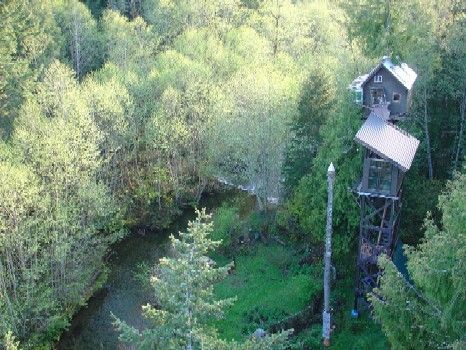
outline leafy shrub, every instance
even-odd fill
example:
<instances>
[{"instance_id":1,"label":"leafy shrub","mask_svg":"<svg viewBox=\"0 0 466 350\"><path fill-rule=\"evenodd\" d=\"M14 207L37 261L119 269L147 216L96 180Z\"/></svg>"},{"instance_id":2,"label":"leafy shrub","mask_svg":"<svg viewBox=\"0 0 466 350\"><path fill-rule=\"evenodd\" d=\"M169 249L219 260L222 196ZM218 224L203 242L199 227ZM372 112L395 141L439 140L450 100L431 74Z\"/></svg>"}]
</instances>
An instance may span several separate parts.
<instances>
[{"instance_id":1,"label":"leafy shrub","mask_svg":"<svg viewBox=\"0 0 466 350\"><path fill-rule=\"evenodd\" d=\"M214 228L212 234L212 239L215 241L221 240L222 242L220 248L224 250L230 246L233 241L233 237L235 233L239 232L240 227L241 223L239 219L239 210L236 206L232 206L225 204L218 208L215 214L214 224Z\"/></svg>"}]
</instances>

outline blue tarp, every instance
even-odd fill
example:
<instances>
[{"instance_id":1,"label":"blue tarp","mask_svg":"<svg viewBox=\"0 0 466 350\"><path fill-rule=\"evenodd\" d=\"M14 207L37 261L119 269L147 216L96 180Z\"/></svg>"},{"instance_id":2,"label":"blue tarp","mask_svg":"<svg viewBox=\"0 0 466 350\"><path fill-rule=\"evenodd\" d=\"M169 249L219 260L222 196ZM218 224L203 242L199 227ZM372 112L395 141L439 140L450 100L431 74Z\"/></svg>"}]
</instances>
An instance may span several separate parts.
<instances>
[{"instance_id":1,"label":"blue tarp","mask_svg":"<svg viewBox=\"0 0 466 350\"><path fill-rule=\"evenodd\" d=\"M400 273L403 275L408 282L412 283L407 267L407 258L403 251L403 244L400 238L397 242L393 253L392 260L395 265Z\"/></svg>"}]
</instances>

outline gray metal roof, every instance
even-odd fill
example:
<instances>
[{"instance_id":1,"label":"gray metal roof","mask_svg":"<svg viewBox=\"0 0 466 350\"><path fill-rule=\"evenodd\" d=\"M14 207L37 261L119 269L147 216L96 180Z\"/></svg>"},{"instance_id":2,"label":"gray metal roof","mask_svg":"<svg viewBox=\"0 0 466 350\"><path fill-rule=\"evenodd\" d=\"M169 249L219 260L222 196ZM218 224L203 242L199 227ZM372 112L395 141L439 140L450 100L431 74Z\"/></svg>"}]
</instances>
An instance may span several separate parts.
<instances>
[{"instance_id":1,"label":"gray metal roof","mask_svg":"<svg viewBox=\"0 0 466 350\"><path fill-rule=\"evenodd\" d=\"M370 74L365 74L360 76L359 76L355 79L353 81L350 85L349 88L352 90L360 90L362 89L362 85L367 79L369 75Z\"/></svg>"},{"instance_id":2,"label":"gray metal roof","mask_svg":"<svg viewBox=\"0 0 466 350\"><path fill-rule=\"evenodd\" d=\"M382 59L382 63L386 69L390 71L409 91L411 89L417 77L416 72L409 67L406 63L401 63L401 65L395 65L388 56Z\"/></svg>"},{"instance_id":3,"label":"gray metal roof","mask_svg":"<svg viewBox=\"0 0 466 350\"><path fill-rule=\"evenodd\" d=\"M406 63L402 63L399 65L394 64L388 56L384 56L381 61L377 66L372 69L370 73L358 77L351 83L350 88L356 90L361 89L364 84L383 66L404 86L410 91L417 77L417 75L415 71L409 67Z\"/></svg>"},{"instance_id":4,"label":"gray metal roof","mask_svg":"<svg viewBox=\"0 0 466 350\"><path fill-rule=\"evenodd\" d=\"M393 125L386 122L382 119L372 112L357 133L354 140L368 148L381 157L391 162L400 169L405 172L410 168L420 141Z\"/></svg>"}]
</instances>

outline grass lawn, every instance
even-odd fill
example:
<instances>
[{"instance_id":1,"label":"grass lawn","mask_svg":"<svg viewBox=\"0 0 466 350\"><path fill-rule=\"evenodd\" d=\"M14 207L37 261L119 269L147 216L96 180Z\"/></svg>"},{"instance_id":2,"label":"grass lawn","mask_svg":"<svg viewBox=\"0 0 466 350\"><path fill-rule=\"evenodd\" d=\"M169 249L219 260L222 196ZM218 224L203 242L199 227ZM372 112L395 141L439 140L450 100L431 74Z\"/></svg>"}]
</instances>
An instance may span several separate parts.
<instances>
[{"instance_id":1,"label":"grass lawn","mask_svg":"<svg viewBox=\"0 0 466 350\"><path fill-rule=\"evenodd\" d=\"M370 316L370 310L361 311L359 318L355 319L351 317L351 310L353 307L354 297L355 255L349 255L340 259L337 268L337 273L341 277L332 285L331 296L331 303L334 307L332 318L336 328L331 336L331 350L389 350L389 345L387 340L380 327ZM301 343L300 350L321 349L325 349L322 345L322 326L320 323L312 325L298 335L295 340Z\"/></svg>"},{"instance_id":2,"label":"grass lawn","mask_svg":"<svg viewBox=\"0 0 466 350\"><path fill-rule=\"evenodd\" d=\"M268 245L258 244L250 254L236 256L236 271L214 287L216 296L221 299L231 297L237 297L236 301L232 307L226 311L225 318L214 322L222 338L239 340L252 333L259 327L264 329L282 319L303 309L321 289L321 275L322 265L300 267L298 263L299 259L294 249L277 245ZM225 257L215 257L219 264L229 262Z\"/></svg>"},{"instance_id":3,"label":"grass lawn","mask_svg":"<svg viewBox=\"0 0 466 350\"><path fill-rule=\"evenodd\" d=\"M339 350L388 350L389 346L386 338L381 329L380 324L376 323L370 316L370 310L361 311L359 318L353 319L350 314L353 307L354 295L354 279L351 277L355 274L354 269L354 265L345 272L346 278L339 281L338 287L334 292L334 297L343 302L336 316L336 329L333 336L332 343L332 349Z\"/></svg>"}]
</instances>

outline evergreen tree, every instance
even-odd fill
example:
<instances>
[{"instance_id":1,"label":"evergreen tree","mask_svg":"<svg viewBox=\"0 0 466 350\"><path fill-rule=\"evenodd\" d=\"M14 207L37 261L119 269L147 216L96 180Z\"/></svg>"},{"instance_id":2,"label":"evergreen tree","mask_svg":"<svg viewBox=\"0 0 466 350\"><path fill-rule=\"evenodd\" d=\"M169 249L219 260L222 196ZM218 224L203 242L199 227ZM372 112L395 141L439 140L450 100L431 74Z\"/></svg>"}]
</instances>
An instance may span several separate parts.
<instances>
[{"instance_id":1,"label":"evergreen tree","mask_svg":"<svg viewBox=\"0 0 466 350\"><path fill-rule=\"evenodd\" d=\"M312 165L312 161L322 141L319 131L321 127L333 111L335 103L335 89L328 75L321 69L315 69L310 74L302 88L298 108L298 112L294 117L291 123L291 127L292 137L287 146L284 165L285 188L288 194L296 187L300 179L310 171Z\"/></svg>"},{"instance_id":2,"label":"evergreen tree","mask_svg":"<svg viewBox=\"0 0 466 350\"><path fill-rule=\"evenodd\" d=\"M179 238L170 237L172 245L174 256L160 259L156 274L150 279L157 302L157 306L149 305L143 306L143 315L150 321L151 326L141 332L131 327L117 318L115 324L120 334L121 341L136 343L140 349L150 349L154 347L165 349L195 349L211 337L215 337L215 331L208 325L210 319L221 317L225 307L232 303L232 299L224 300L215 300L213 290L213 283L226 276L230 266L217 267L207 254L219 245L220 241L212 241L209 237L212 231L213 225L210 221L211 215L206 214L205 209L197 212L197 218L188 224L187 232L180 234Z\"/></svg>"},{"instance_id":3,"label":"evergreen tree","mask_svg":"<svg viewBox=\"0 0 466 350\"><path fill-rule=\"evenodd\" d=\"M370 296L376 318L382 323L382 327L393 347L397 349L436 349L440 348L457 349L464 349L466 342L464 336L466 313L466 263L466 214L466 174L464 173L448 184L448 191L439 197L439 208L443 214L441 226L437 226L429 217L425 221L425 236L418 247L407 247L408 269L412 283L400 274L394 264L387 258L380 258L380 265L384 270L380 286Z\"/></svg>"},{"instance_id":4,"label":"evergreen tree","mask_svg":"<svg viewBox=\"0 0 466 350\"><path fill-rule=\"evenodd\" d=\"M353 139L360 124L360 111L354 106L347 93L346 97L336 105L335 112L331 114L321 129L322 143L314 159L309 173L302 177L293 192L284 210L280 211L279 222L297 239L303 239L320 245L324 242L326 201L327 196L326 171L330 162L334 163L337 170L335 184L335 197L333 210L334 220L334 248L336 254L348 251L351 238L350 234L355 231L358 221L357 207L354 198L348 189L360 175L361 163L361 158ZM301 234L306 231L306 235Z\"/></svg>"}]
</instances>

